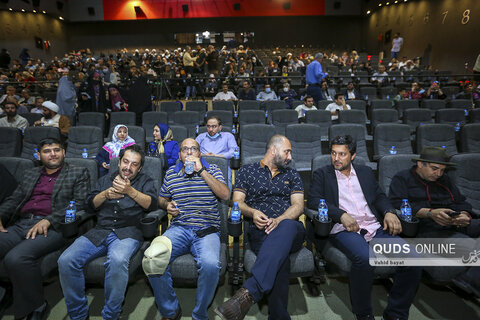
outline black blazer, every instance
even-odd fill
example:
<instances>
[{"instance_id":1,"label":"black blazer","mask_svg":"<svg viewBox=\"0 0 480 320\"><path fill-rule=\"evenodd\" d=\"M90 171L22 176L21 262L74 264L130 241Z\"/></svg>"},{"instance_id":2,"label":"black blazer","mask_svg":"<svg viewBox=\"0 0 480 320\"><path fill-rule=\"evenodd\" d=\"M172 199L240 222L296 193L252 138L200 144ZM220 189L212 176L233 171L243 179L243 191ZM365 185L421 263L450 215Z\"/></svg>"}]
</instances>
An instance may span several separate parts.
<instances>
[{"instance_id":1,"label":"black blazer","mask_svg":"<svg viewBox=\"0 0 480 320\"><path fill-rule=\"evenodd\" d=\"M345 211L339 208L339 199L337 179L335 173L335 169L331 164L318 169L314 173L308 197L307 205L309 209L318 210L319 199L325 199L329 210L329 215L335 223L340 223L340 217ZM364 195L370 209L382 225L385 212L389 211L393 208L384 192L381 189L370 167L359 165L353 165L354 167Z\"/></svg>"}]
</instances>

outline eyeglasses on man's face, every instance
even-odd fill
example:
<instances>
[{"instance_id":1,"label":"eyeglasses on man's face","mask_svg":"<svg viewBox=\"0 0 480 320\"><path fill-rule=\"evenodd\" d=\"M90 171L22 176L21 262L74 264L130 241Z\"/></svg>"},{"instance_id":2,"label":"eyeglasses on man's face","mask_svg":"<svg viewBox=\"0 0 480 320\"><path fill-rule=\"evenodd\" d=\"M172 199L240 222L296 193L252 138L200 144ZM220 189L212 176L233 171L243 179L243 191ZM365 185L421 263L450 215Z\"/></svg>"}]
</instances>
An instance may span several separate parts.
<instances>
[{"instance_id":1,"label":"eyeglasses on man's face","mask_svg":"<svg viewBox=\"0 0 480 320\"><path fill-rule=\"evenodd\" d=\"M185 146L181 148L181 152L185 153L192 152L192 153L200 151L198 150L200 149L196 146L189 147Z\"/></svg>"}]
</instances>

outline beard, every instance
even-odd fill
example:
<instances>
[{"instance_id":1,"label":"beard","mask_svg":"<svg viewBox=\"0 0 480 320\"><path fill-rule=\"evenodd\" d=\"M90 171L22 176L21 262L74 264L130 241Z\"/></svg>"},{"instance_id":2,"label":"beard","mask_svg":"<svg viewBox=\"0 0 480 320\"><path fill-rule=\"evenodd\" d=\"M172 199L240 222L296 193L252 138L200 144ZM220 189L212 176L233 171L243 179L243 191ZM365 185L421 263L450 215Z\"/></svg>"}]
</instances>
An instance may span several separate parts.
<instances>
[{"instance_id":1,"label":"beard","mask_svg":"<svg viewBox=\"0 0 480 320\"><path fill-rule=\"evenodd\" d=\"M279 169L285 169L288 165L290 162L290 160L284 159L278 154L276 154L273 160L273 164Z\"/></svg>"},{"instance_id":2,"label":"beard","mask_svg":"<svg viewBox=\"0 0 480 320\"><path fill-rule=\"evenodd\" d=\"M59 162L58 163L44 162L43 164L46 168L51 169L57 169L63 166L64 162L64 158L61 158Z\"/></svg>"},{"instance_id":3,"label":"beard","mask_svg":"<svg viewBox=\"0 0 480 320\"><path fill-rule=\"evenodd\" d=\"M48 114L44 114L45 119L51 119L52 118L52 114L50 113L46 113Z\"/></svg>"},{"instance_id":4,"label":"beard","mask_svg":"<svg viewBox=\"0 0 480 320\"><path fill-rule=\"evenodd\" d=\"M7 117L8 117L12 118L16 116L17 112L13 111L15 112L6 112Z\"/></svg>"}]
</instances>

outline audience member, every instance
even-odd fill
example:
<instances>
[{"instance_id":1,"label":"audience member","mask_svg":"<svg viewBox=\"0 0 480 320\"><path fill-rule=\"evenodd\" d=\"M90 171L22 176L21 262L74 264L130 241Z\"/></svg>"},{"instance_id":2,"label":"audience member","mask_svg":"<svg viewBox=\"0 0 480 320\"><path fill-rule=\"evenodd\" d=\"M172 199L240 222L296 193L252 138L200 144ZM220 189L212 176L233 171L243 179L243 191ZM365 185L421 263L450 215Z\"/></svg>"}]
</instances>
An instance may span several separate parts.
<instances>
[{"instance_id":1,"label":"audience member","mask_svg":"<svg viewBox=\"0 0 480 320\"><path fill-rule=\"evenodd\" d=\"M297 94L294 89L290 88L290 84L288 82L284 82L286 83L283 83L283 90L279 92L278 97L281 100L286 102L288 106L289 110L290 109L294 108L293 103L296 99L298 95Z\"/></svg>"},{"instance_id":2,"label":"audience member","mask_svg":"<svg viewBox=\"0 0 480 320\"><path fill-rule=\"evenodd\" d=\"M149 151L150 155L159 156L165 156L164 161L164 168L167 169L176 163L178 159L179 149L178 143L173 140L173 132L167 124L159 123L154 125L153 131L153 135L154 141L150 142L149 147Z\"/></svg>"},{"instance_id":3,"label":"audience member","mask_svg":"<svg viewBox=\"0 0 480 320\"><path fill-rule=\"evenodd\" d=\"M352 108L347 104L346 103L344 97L344 95L340 93L334 95L334 102L331 103L324 109L331 112L332 116L332 121L334 121L338 120L338 117L339 111L345 110L349 110Z\"/></svg>"},{"instance_id":4,"label":"audience member","mask_svg":"<svg viewBox=\"0 0 480 320\"><path fill-rule=\"evenodd\" d=\"M422 99L422 95L424 91L425 92L424 90L420 88L419 84L417 82L413 82L411 86L411 90L405 93L404 97L407 99L419 100Z\"/></svg>"},{"instance_id":5,"label":"audience member","mask_svg":"<svg viewBox=\"0 0 480 320\"><path fill-rule=\"evenodd\" d=\"M259 101L265 101L278 100L276 93L271 89L271 85L267 83L264 86L264 90L258 93L256 99Z\"/></svg>"},{"instance_id":6,"label":"audience member","mask_svg":"<svg viewBox=\"0 0 480 320\"><path fill-rule=\"evenodd\" d=\"M327 80L322 80L321 85L321 90L322 96L324 100L333 101L335 96L336 92L334 88L329 88Z\"/></svg>"},{"instance_id":7,"label":"audience member","mask_svg":"<svg viewBox=\"0 0 480 320\"><path fill-rule=\"evenodd\" d=\"M312 96L306 95L303 100L304 100L304 104L298 105L295 109L296 112L297 110L299 122L305 122L305 116L307 111L313 110L317 110L317 109L314 105L314 101Z\"/></svg>"},{"instance_id":8,"label":"audience member","mask_svg":"<svg viewBox=\"0 0 480 320\"><path fill-rule=\"evenodd\" d=\"M318 52L315 56L315 60L308 64L306 70L306 79L307 89L306 93L314 98L314 101L318 101L323 99L321 89L321 82L327 75L327 73L324 73L322 67L321 63L323 60L323 54Z\"/></svg>"},{"instance_id":9,"label":"audience member","mask_svg":"<svg viewBox=\"0 0 480 320\"><path fill-rule=\"evenodd\" d=\"M58 114L60 108L56 104L50 101L46 101L42 103L43 111L42 109L43 117L34 123L34 126L42 126L55 127L59 128L61 134L66 137L71 126L69 118L63 115Z\"/></svg>"},{"instance_id":10,"label":"audience member","mask_svg":"<svg viewBox=\"0 0 480 320\"><path fill-rule=\"evenodd\" d=\"M98 163L99 169L99 176L101 177L107 174L110 168L110 160L119 156L121 150L135 144L135 140L128 135L128 127L122 124L118 124L114 129L111 141L106 143L100 150L95 159Z\"/></svg>"},{"instance_id":11,"label":"audience member","mask_svg":"<svg viewBox=\"0 0 480 320\"><path fill-rule=\"evenodd\" d=\"M223 84L222 87L222 91L218 92L213 99L213 101L236 101L237 99L237 98L232 91L229 91L228 84Z\"/></svg>"},{"instance_id":12,"label":"audience member","mask_svg":"<svg viewBox=\"0 0 480 320\"><path fill-rule=\"evenodd\" d=\"M437 81L433 81L431 85L428 89L424 94L424 97L428 99L444 99L447 97L446 96L439 86L439 82Z\"/></svg>"},{"instance_id":13,"label":"audience member","mask_svg":"<svg viewBox=\"0 0 480 320\"><path fill-rule=\"evenodd\" d=\"M356 89L353 82L351 81L349 81L347 85L347 88L345 92L345 96L347 99L348 100L363 100L363 96L360 92L360 91Z\"/></svg>"},{"instance_id":14,"label":"audience member","mask_svg":"<svg viewBox=\"0 0 480 320\"><path fill-rule=\"evenodd\" d=\"M6 117L0 118L0 127L12 127L17 128L23 131L23 130L29 126L29 125L28 121L24 118L17 114L17 105L14 99L8 100L3 104L3 108L6 114Z\"/></svg>"},{"instance_id":15,"label":"audience member","mask_svg":"<svg viewBox=\"0 0 480 320\"><path fill-rule=\"evenodd\" d=\"M238 99L239 101L246 100L256 100L255 90L251 88L250 83L249 81L244 81L242 85L242 87L238 92Z\"/></svg>"},{"instance_id":16,"label":"audience member","mask_svg":"<svg viewBox=\"0 0 480 320\"><path fill-rule=\"evenodd\" d=\"M378 71L374 73L371 79L372 83L377 85L380 86L384 86L388 85L389 81L388 74L384 65L382 64L381 63L378 67Z\"/></svg>"}]
</instances>

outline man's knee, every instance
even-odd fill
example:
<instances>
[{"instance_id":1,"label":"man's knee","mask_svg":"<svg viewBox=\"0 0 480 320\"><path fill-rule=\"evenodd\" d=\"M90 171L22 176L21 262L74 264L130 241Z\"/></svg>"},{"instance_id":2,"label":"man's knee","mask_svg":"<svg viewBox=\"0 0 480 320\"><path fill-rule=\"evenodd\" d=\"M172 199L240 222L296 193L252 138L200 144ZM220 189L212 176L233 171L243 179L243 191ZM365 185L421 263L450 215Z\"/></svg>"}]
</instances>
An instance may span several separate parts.
<instances>
[{"instance_id":1,"label":"man's knee","mask_svg":"<svg viewBox=\"0 0 480 320\"><path fill-rule=\"evenodd\" d=\"M221 264L219 260L215 257L211 256L209 258L208 256L200 259L198 262L199 271L200 273L211 274L219 273L219 272L221 268Z\"/></svg>"},{"instance_id":2,"label":"man's knee","mask_svg":"<svg viewBox=\"0 0 480 320\"><path fill-rule=\"evenodd\" d=\"M108 267L118 269L124 268L128 269L128 268L130 261L131 256L126 252L120 251L114 251L116 252L111 252L106 262L107 266Z\"/></svg>"}]
</instances>

